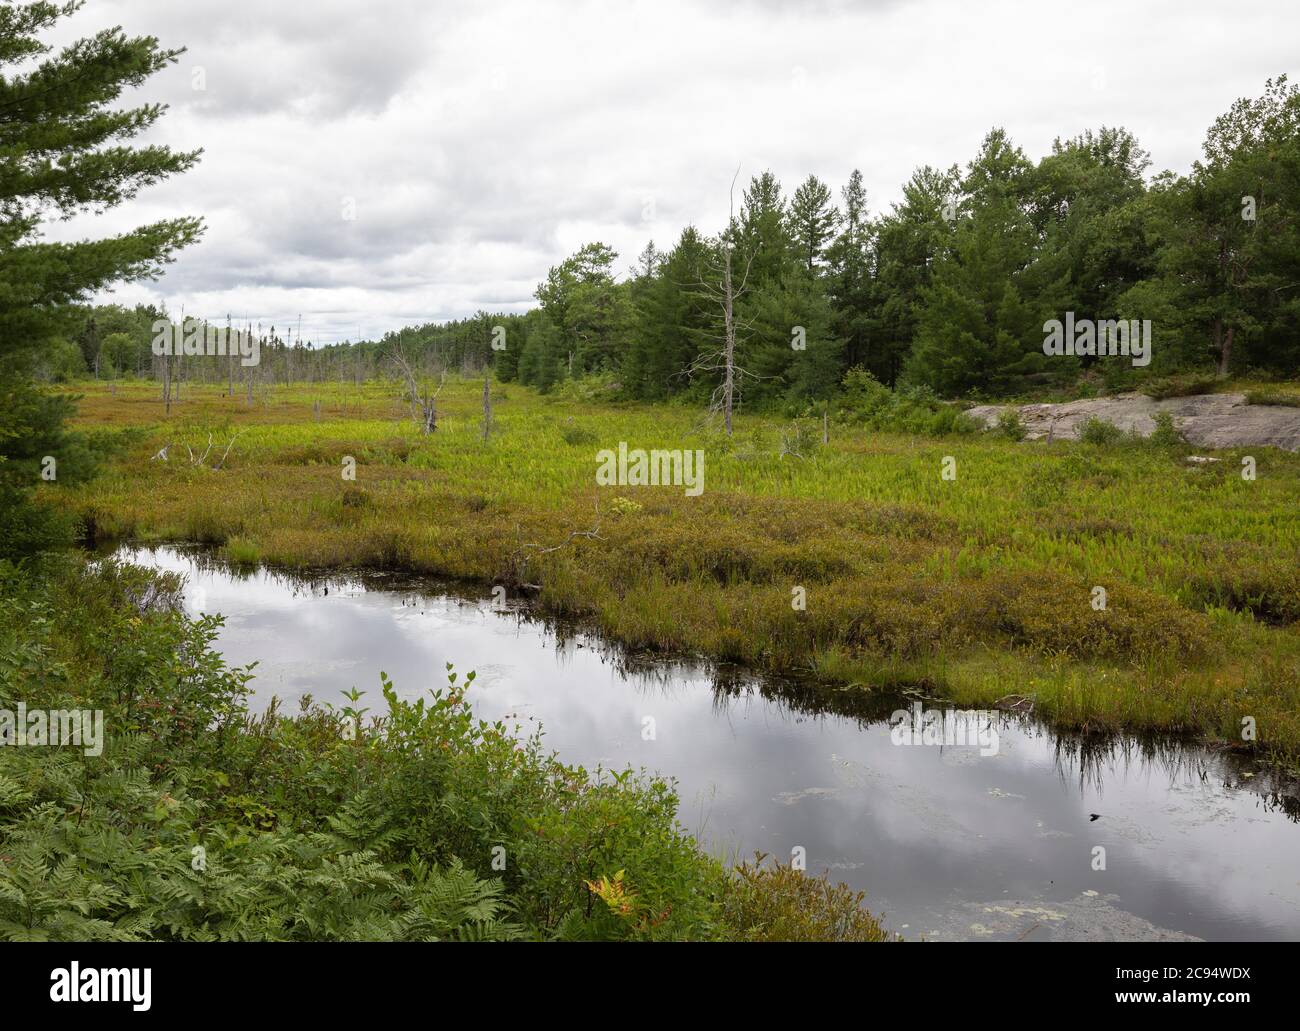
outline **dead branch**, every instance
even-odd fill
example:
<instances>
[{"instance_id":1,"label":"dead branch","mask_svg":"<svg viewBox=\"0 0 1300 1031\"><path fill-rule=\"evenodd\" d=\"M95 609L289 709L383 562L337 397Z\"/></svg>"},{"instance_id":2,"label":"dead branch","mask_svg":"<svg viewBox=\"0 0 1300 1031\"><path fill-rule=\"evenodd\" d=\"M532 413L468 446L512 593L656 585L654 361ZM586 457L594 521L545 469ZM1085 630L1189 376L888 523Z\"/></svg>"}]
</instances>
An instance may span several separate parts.
<instances>
[{"instance_id":1,"label":"dead branch","mask_svg":"<svg viewBox=\"0 0 1300 1031\"><path fill-rule=\"evenodd\" d=\"M578 539L590 539L604 542L605 538L599 534L600 525L598 517L595 526L590 530L570 532L560 543L547 547L532 543L521 544L510 556L510 578L515 588L537 591L541 590L540 585L525 582L523 578L530 558L548 554L561 550ZM518 523L516 527L517 539L521 531Z\"/></svg>"},{"instance_id":2,"label":"dead branch","mask_svg":"<svg viewBox=\"0 0 1300 1031\"><path fill-rule=\"evenodd\" d=\"M214 471L222 468L226 459L227 458L234 443L242 433L244 431L238 431L231 439L218 463L213 467Z\"/></svg>"}]
</instances>

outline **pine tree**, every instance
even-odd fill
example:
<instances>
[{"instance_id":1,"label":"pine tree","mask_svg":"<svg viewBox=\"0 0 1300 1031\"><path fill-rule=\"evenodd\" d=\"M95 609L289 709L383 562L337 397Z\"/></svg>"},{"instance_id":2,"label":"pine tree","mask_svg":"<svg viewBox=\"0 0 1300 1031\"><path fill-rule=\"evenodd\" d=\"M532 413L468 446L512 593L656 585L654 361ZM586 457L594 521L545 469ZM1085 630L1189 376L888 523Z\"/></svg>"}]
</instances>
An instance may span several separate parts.
<instances>
[{"instance_id":1,"label":"pine tree","mask_svg":"<svg viewBox=\"0 0 1300 1031\"><path fill-rule=\"evenodd\" d=\"M827 249L828 269L828 293L832 311L831 322L833 332L844 341L843 361L849 368L865 361L874 325L878 322L878 298L875 286L872 261L873 228L867 207L867 197L860 171L855 168L842 192L844 207L841 231Z\"/></svg>"},{"instance_id":2,"label":"pine tree","mask_svg":"<svg viewBox=\"0 0 1300 1031\"><path fill-rule=\"evenodd\" d=\"M62 428L69 405L34 401L29 377L41 349L51 346L75 318L75 305L110 283L156 275L178 249L195 240L202 230L198 219L166 219L117 236L67 243L41 242L39 230L43 219L106 209L133 198L139 190L194 165L199 153L176 153L161 145L132 147L125 144L152 126L164 111L160 104L115 109L120 94L175 61L182 50L162 50L154 37L127 38L119 29L107 29L55 53L39 38L81 5L42 2L0 5L0 71L10 65L22 66L0 76L0 378L7 384L0 410L0 553L19 554L50 543L39 518L28 507L27 494L36 481L29 463L34 455L58 457L69 441ZM59 467L59 483L75 468L65 460Z\"/></svg>"},{"instance_id":3,"label":"pine tree","mask_svg":"<svg viewBox=\"0 0 1300 1031\"><path fill-rule=\"evenodd\" d=\"M948 395L1009 389L1022 376L1047 368L1042 350L1042 312L1035 299L1024 297L1022 274L1034 257L1035 233L1023 205L1030 162L997 128L987 135L979 155L968 167L952 231L952 245L937 263L931 285L923 293L915 346L906 369L907 378Z\"/></svg>"},{"instance_id":4,"label":"pine tree","mask_svg":"<svg viewBox=\"0 0 1300 1031\"><path fill-rule=\"evenodd\" d=\"M797 189L791 201L787 217L787 232L792 241L797 260L809 275L817 275L823 269L826 250L833 238L840 216L833 206L830 188L814 175L810 175Z\"/></svg>"},{"instance_id":5,"label":"pine tree","mask_svg":"<svg viewBox=\"0 0 1300 1031\"><path fill-rule=\"evenodd\" d=\"M687 226L671 252L656 264L654 273L635 283L635 320L624 370L624 383L630 395L643 399L662 398L687 388L689 367L699 353L710 323L706 303L697 288L708 254L706 245L694 227Z\"/></svg>"}]
</instances>

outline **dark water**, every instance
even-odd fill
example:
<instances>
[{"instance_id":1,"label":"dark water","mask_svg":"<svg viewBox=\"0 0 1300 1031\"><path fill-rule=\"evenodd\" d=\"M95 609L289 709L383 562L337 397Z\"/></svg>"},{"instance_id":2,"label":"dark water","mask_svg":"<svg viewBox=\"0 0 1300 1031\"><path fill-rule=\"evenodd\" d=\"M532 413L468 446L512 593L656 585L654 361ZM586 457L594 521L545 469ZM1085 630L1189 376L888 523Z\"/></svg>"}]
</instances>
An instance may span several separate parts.
<instances>
[{"instance_id":1,"label":"dark water","mask_svg":"<svg viewBox=\"0 0 1300 1031\"><path fill-rule=\"evenodd\" d=\"M544 727L546 743L571 764L650 767L679 779L682 823L716 854L747 857L756 849L787 859L802 847L808 867L868 891L868 906L909 938L1030 940L1100 938L1300 939L1300 804L1261 770L1201 749L1123 739L1106 743L1056 738L1025 718L997 715L998 754L981 756L979 747L899 745L890 740L889 714L909 700L868 698L809 685L762 683L688 664L636 663L589 635L543 624L518 607L494 610L492 595L434 583L411 584L377 577L308 580L263 570L241 573L219 567L192 551L122 549L121 557L186 574L188 610L223 613L227 620L217 645L233 665L258 660L254 701L264 704L273 694L292 703L304 693L335 704L351 686L365 690L372 709L382 708L377 672L382 668L411 697L445 683L444 663L478 674L468 696L480 716ZM1092 869L1097 846L1105 849L1105 870Z\"/></svg>"}]
</instances>

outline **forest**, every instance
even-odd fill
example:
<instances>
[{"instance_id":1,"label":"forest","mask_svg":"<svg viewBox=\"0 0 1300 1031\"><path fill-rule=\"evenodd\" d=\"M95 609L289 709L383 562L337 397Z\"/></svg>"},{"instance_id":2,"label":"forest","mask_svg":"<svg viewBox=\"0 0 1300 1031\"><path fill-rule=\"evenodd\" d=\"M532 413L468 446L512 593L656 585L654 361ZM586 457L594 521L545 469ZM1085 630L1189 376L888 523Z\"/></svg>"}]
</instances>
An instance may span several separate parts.
<instances>
[{"instance_id":1,"label":"forest","mask_svg":"<svg viewBox=\"0 0 1300 1031\"><path fill-rule=\"evenodd\" d=\"M547 271L536 290L536 306L524 314L480 313L470 318L407 327L377 340L314 347L293 324L242 327L266 342L268 368L259 374L273 381L358 379L384 371L386 351L398 342L421 366L470 372L490 363L497 378L549 391L565 381L599 377L608 396L639 400L709 399L719 386L724 324L722 282L728 261L734 278L736 402L796 414L838 392L849 369L861 369L886 387L974 400L1113 392L1176 375L1286 377L1300 371L1300 167L1293 143L1300 124L1300 91L1281 74L1255 98L1237 100L1206 132L1202 157L1187 175L1151 174L1150 157L1127 129L1105 127L1054 143L1051 153L1034 161L1000 129L992 129L967 165L917 168L888 212L875 214L856 170L838 192L813 174L790 192L768 171L739 187L733 221L722 228L686 226L667 249L650 240L630 264L602 242L592 242ZM151 325L166 312L101 305L87 310L45 359L46 378L156 374ZM1152 362L1141 369L1101 357L1044 355L1044 324L1069 312L1096 321L1141 319L1152 324ZM191 374L210 379L224 374L210 365Z\"/></svg>"}]
</instances>

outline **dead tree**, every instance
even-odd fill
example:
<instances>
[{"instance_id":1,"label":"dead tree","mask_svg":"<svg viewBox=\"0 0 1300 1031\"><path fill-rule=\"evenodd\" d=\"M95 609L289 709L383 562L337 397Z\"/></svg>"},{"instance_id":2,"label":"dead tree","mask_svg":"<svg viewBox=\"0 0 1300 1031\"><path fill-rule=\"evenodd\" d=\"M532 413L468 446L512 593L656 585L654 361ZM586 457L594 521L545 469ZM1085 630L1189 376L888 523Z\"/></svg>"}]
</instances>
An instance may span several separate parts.
<instances>
[{"instance_id":1,"label":"dead tree","mask_svg":"<svg viewBox=\"0 0 1300 1031\"><path fill-rule=\"evenodd\" d=\"M491 426L492 417L490 391L490 367L485 366L483 388L483 418L482 437L484 442L488 442Z\"/></svg>"},{"instance_id":2,"label":"dead tree","mask_svg":"<svg viewBox=\"0 0 1300 1031\"><path fill-rule=\"evenodd\" d=\"M415 373L398 344L394 346L390 358L404 377L413 418L422 428L425 436L436 430L436 400L445 384L446 374L444 369L437 390L431 394L426 382L422 393Z\"/></svg>"},{"instance_id":3,"label":"dead tree","mask_svg":"<svg viewBox=\"0 0 1300 1031\"><path fill-rule=\"evenodd\" d=\"M720 285L702 278L699 284L701 291L716 302L721 310L722 346L716 351L701 354L690 367L691 374L722 371L722 383L713 391L709 412L723 411L726 434L732 436L732 415L743 377L749 373L737 365L735 356L738 327L746 330L750 324L738 322L735 310L736 303L745 293L755 254L754 249L748 254L739 284L735 282L733 265L736 229L734 214L734 186L740 170L738 166L729 195L729 224L720 241L720 254L714 270L721 280Z\"/></svg>"}]
</instances>

